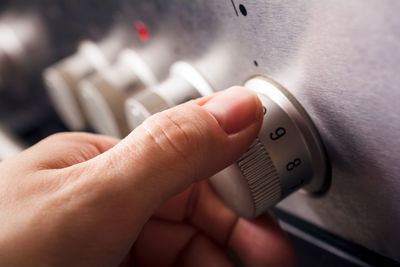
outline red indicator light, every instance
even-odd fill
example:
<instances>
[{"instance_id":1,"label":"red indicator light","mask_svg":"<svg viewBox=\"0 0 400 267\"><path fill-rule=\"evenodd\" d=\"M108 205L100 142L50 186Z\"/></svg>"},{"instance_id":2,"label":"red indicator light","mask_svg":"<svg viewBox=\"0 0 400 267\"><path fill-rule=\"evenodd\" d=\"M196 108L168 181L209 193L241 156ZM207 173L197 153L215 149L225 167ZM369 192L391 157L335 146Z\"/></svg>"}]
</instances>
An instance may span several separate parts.
<instances>
[{"instance_id":1,"label":"red indicator light","mask_svg":"<svg viewBox=\"0 0 400 267\"><path fill-rule=\"evenodd\" d=\"M145 25L141 22L137 22L135 25L135 29L139 39L144 42L148 40L150 36L148 31Z\"/></svg>"}]
</instances>

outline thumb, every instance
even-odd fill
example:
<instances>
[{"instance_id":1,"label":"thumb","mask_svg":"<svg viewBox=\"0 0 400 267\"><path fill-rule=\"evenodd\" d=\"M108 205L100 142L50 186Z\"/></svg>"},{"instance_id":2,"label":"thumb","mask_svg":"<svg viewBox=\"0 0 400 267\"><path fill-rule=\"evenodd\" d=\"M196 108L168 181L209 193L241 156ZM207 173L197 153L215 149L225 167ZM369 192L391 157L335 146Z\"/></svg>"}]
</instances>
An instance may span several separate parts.
<instances>
[{"instance_id":1,"label":"thumb","mask_svg":"<svg viewBox=\"0 0 400 267\"><path fill-rule=\"evenodd\" d=\"M137 205L138 209L151 213L167 199L184 190L191 184L202 179L207 178L231 164L240 157L250 145L260 130L263 115L262 106L257 96L245 88L234 87L208 97L188 102L152 116L114 147L101 155L82 164L89 176L107 183L108 188L115 188L117 195L129 200L130 204Z\"/></svg>"}]
</instances>

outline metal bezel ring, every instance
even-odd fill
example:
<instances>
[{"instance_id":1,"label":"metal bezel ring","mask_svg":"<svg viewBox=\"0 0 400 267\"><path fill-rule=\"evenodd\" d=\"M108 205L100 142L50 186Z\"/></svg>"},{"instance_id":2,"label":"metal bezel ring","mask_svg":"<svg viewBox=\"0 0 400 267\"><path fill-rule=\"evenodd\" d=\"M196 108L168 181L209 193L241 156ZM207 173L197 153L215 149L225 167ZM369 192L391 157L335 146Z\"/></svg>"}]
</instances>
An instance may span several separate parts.
<instances>
[{"instance_id":1,"label":"metal bezel ring","mask_svg":"<svg viewBox=\"0 0 400 267\"><path fill-rule=\"evenodd\" d=\"M271 79L260 75L252 77L246 81L244 86L247 87L251 83L251 88L258 93L261 93L270 98L285 111L294 124L300 132L306 144L312 159L313 176L309 184L308 184L302 188L307 192L315 196L321 195L327 191L331 183L330 167L326 151L316 128L310 117L302 106L292 95L288 90L278 83Z\"/></svg>"}]
</instances>

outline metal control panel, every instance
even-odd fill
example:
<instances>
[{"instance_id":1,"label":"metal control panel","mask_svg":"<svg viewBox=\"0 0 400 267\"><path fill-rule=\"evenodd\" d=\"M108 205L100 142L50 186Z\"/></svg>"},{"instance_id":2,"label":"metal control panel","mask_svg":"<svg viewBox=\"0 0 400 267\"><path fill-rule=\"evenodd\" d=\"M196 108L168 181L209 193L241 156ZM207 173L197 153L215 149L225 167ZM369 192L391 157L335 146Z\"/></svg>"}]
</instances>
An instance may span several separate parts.
<instances>
[{"instance_id":1,"label":"metal control panel","mask_svg":"<svg viewBox=\"0 0 400 267\"><path fill-rule=\"evenodd\" d=\"M253 77L266 77L298 102L315 131L326 153L320 165L330 170L330 189L317 196L299 191L289 196L278 204L278 209L295 216L327 232L384 256L400 262L400 235L397 230L400 220L400 143L398 139L400 132L400 77L398 73L400 66L400 2L394 0L370 1L357 0L353 1L335 0L322 1L262 0L180 1L176 0L116 1L69 1L38 0L34 1L5 1L0 7L26 11L30 9L39 17L44 43L37 42L51 59L51 64L41 63L39 70L47 69L48 86L53 100L39 102L48 105L52 102L64 118L64 124L74 129L93 129L116 136L124 136L130 125L126 114L133 110L133 117L139 118L138 105L130 108L125 106L136 92L144 95L154 92L161 93L166 108L181 101L168 101L170 95L162 95L169 90L161 90L159 86L171 79L171 68L177 61L186 63L208 87L216 91L235 85L243 85ZM63 68L72 55L85 69L73 68L72 93L65 97L65 92L60 94L60 73L71 72L71 67ZM297 167L299 157L292 153L308 150L310 134L303 132L295 138L305 141L295 151L283 150L294 159L282 163L282 171L291 163ZM174 80L192 97L202 94L195 85L181 78ZM131 65L132 61L121 63L121 51L131 51L140 59L141 69ZM290 123L267 130L278 138L292 126ZM311 166L313 161L307 151L302 154L300 161ZM151 82L145 82L140 73L144 68L152 75ZM10 65L1 51L0 58L2 71ZM262 101L273 106L276 102L267 95ZM105 114L107 125L102 125L98 114ZM312 177L316 169L312 168L306 171L305 177ZM0 88L0 94L16 92L10 89ZM65 102L66 97L74 104L75 110ZM82 49L82 42L90 45L90 49ZM95 50L104 56L92 57ZM286 190L296 185L288 184L281 190ZM97 64L100 58L105 59L101 65ZM9 128L15 127L6 120ZM250 81L247 87L255 87ZM276 109L283 114L288 111Z\"/></svg>"}]
</instances>

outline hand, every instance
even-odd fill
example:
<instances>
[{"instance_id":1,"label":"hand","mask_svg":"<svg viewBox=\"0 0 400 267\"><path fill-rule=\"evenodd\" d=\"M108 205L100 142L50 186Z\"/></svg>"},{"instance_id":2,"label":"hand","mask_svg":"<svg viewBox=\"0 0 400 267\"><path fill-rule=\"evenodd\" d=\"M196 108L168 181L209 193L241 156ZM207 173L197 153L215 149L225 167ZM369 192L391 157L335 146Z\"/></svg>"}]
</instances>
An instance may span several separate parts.
<instances>
[{"instance_id":1,"label":"hand","mask_svg":"<svg viewBox=\"0 0 400 267\"><path fill-rule=\"evenodd\" d=\"M13 158L0 163L0 266L126 266L135 263L140 266L232 266L227 250L232 251L245 266L294 266L294 254L288 238L273 219L267 215L252 221L239 218L218 199L204 179L216 173L235 161L248 148L260 129L262 118L262 107L257 97L245 89L236 87L208 97L192 101L155 115L146 121L122 141L103 136L84 133L66 133L54 135L42 141Z\"/></svg>"}]
</instances>

